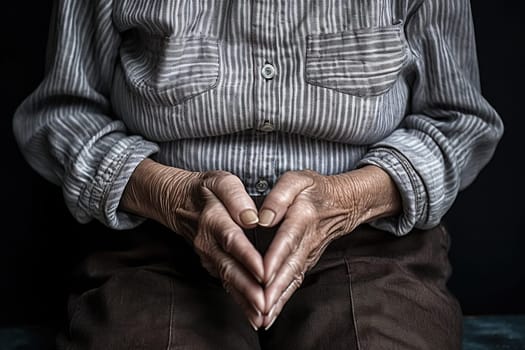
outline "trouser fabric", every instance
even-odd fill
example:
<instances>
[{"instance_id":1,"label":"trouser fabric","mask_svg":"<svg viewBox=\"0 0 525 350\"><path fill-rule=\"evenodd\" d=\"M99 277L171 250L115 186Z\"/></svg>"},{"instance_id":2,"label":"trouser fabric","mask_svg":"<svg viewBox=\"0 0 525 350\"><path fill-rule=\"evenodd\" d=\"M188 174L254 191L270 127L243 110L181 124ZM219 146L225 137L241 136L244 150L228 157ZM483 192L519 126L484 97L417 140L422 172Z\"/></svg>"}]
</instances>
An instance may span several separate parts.
<instances>
[{"instance_id":1,"label":"trouser fabric","mask_svg":"<svg viewBox=\"0 0 525 350\"><path fill-rule=\"evenodd\" d=\"M445 286L451 272L448 258L449 236L442 225L430 230L416 230L401 238L365 224L332 243L312 270L307 273L303 283L286 305L272 327L267 331L254 332L242 312L222 286L220 281L212 277L201 267L199 259L189 244L178 235L155 223L149 222L134 230L114 233L111 248L99 250L89 255L79 268L74 290L69 301L68 315L69 323L58 338L59 349L94 349L98 350L155 349L358 349L432 349L441 350L461 348L462 316L458 303ZM274 229L256 228L245 233L263 255L275 234Z\"/></svg>"}]
</instances>

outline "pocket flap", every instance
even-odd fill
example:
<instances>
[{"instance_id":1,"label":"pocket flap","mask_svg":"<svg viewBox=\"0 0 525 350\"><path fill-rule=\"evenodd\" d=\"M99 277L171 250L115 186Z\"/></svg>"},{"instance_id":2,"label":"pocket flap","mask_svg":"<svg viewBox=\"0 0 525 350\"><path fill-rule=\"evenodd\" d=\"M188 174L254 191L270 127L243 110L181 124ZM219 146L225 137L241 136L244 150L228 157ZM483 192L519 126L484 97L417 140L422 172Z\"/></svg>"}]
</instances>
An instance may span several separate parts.
<instances>
[{"instance_id":1,"label":"pocket flap","mask_svg":"<svg viewBox=\"0 0 525 350\"><path fill-rule=\"evenodd\" d=\"M217 39L197 37L180 38L144 36L123 44L121 52L122 66L128 83L134 91L155 102L162 102L170 104L176 104L208 90L215 86L218 80L219 64L219 51Z\"/></svg>"},{"instance_id":2,"label":"pocket flap","mask_svg":"<svg viewBox=\"0 0 525 350\"><path fill-rule=\"evenodd\" d=\"M334 89L344 93L361 96L372 96L386 93L395 82L407 58L407 46L404 38L402 22L387 27L363 28L338 33L320 34L312 34L308 36L307 41L306 79L309 83L327 88Z\"/></svg>"}]
</instances>

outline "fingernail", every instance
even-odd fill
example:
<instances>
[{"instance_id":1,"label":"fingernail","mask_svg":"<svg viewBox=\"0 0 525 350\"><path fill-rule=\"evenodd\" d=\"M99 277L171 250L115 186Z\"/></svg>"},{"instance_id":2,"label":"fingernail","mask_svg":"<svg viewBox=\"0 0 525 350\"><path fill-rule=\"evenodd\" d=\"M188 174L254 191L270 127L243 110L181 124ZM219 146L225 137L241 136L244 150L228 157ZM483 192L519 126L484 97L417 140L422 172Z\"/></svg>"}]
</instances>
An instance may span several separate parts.
<instances>
[{"instance_id":1,"label":"fingernail","mask_svg":"<svg viewBox=\"0 0 525 350\"><path fill-rule=\"evenodd\" d=\"M266 315L266 317L270 318L271 317L273 316L276 306L276 304L273 304L273 305Z\"/></svg>"},{"instance_id":2,"label":"fingernail","mask_svg":"<svg viewBox=\"0 0 525 350\"><path fill-rule=\"evenodd\" d=\"M258 331L258 327L255 325L251 319L249 319L249 322L252 327L254 330L255 331L257 332Z\"/></svg>"},{"instance_id":3,"label":"fingernail","mask_svg":"<svg viewBox=\"0 0 525 350\"><path fill-rule=\"evenodd\" d=\"M240 218L241 222L245 225L251 225L256 224L259 220L257 213L253 210L252 209L248 209L240 213Z\"/></svg>"},{"instance_id":4,"label":"fingernail","mask_svg":"<svg viewBox=\"0 0 525 350\"><path fill-rule=\"evenodd\" d=\"M274 219L276 214L271 210L267 209L263 209L265 210L262 210L259 216L259 225L264 226L270 226L272 223Z\"/></svg>"},{"instance_id":5,"label":"fingernail","mask_svg":"<svg viewBox=\"0 0 525 350\"><path fill-rule=\"evenodd\" d=\"M273 324L276 320L277 316L274 316L269 324L265 327L265 331L269 330L269 329Z\"/></svg>"},{"instance_id":6,"label":"fingernail","mask_svg":"<svg viewBox=\"0 0 525 350\"><path fill-rule=\"evenodd\" d=\"M266 286L268 286L272 283L276 276L276 275L275 271L268 280L266 284Z\"/></svg>"}]
</instances>

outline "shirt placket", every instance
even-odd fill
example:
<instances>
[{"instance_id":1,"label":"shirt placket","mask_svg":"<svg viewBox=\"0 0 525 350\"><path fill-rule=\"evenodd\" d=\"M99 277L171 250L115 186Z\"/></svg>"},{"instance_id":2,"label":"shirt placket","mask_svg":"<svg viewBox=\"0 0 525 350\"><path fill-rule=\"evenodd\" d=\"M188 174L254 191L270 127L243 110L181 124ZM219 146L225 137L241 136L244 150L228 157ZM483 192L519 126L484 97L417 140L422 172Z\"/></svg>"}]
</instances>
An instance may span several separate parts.
<instances>
[{"instance_id":1,"label":"shirt placket","mask_svg":"<svg viewBox=\"0 0 525 350\"><path fill-rule=\"evenodd\" d=\"M253 119L254 135L250 154L247 159L249 169L254 169L250 171L249 188L254 195L266 195L277 179L275 166L276 160L274 142L271 141L275 136L275 132L278 128L279 84L279 63L277 55L277 17L275 0L252 0L251 29L252 49L254 74L253 97Z\"/></svg>"}]
</instances>

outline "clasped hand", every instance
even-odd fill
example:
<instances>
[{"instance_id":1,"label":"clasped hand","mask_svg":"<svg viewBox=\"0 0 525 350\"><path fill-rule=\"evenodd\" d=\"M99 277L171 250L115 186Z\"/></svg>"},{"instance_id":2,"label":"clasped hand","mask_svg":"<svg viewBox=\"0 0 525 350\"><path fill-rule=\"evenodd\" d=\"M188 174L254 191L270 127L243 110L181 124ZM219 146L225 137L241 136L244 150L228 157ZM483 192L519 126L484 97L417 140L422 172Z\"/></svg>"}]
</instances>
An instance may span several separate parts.
<instances>
[{"instance_id":1,"label":"clasped hand","mask_svg":"<svg viewBox=\"0 0 525 350\"><path fill-rule=\"evenodd\" d=\"M306 272L314 266L330 242L344 234L351 232L354 228L368 218L366 201L356 176L341 175L324 176L312 171L298 171L285 173L266 197L259 211L238 177L223 171L199 173L167 167L146 159L138 167L128 185L121 202L123 209L157 220L190 241L208 272L221 280L225 288L242 308L254 329L269 329L287 302L303 281ZM276 234L263 258L247 238L243 230L258 226L276 227Z\"/></svg>"}]
</instances>

